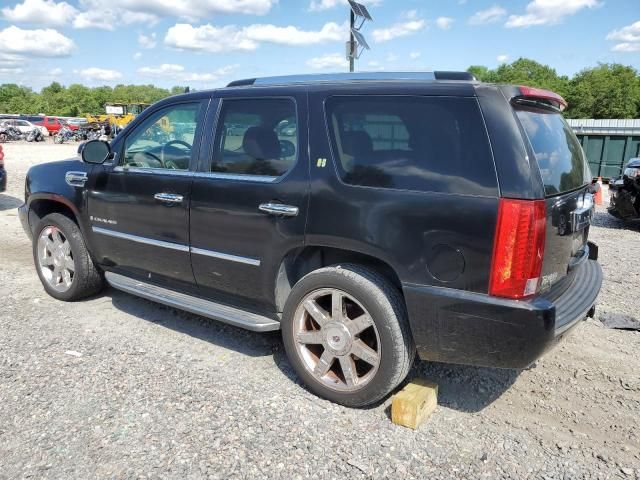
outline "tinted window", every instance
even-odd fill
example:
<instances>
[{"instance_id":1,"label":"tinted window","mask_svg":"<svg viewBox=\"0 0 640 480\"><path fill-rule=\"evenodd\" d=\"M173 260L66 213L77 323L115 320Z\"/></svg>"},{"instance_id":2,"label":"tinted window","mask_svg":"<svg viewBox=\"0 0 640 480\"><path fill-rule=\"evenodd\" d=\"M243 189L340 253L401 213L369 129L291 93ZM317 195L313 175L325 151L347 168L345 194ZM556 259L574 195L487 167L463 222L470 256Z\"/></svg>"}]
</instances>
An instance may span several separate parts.
<instances>
[{"instance_id":1,"label":"tinted window","mask_svg":"<svg viewBox=\"0 0 640 480\"><path fill-rule=\"evenodd\" d=\"M497 181L484 125L476 100L471 98L437 97L414 97L360 96L356 97L333 97L327 104L328 119L340 174L346 183L373 187L479 195L497 195Z\"/></svg>"},{"instance_id":2,"label":"tinted window","mask_svg":"<svg viewBox=\"0 0 640 480\"><path fill-rule=\"evenodd\" d=\"M518 109L517 114L535 153L547 195L552 195L572 190L580 187L591 180L591 174L587 165L582 148L574 133L559 113L538 110Z\"/></svg>"},{"instance_id":3,"label":"tinted window","mask_svg":"<svg viewBox=\"0 0 640 480\"><path fill-rule=\"evenodd\" d=\"M130 167L143 168L160 168L178 170L187 170L189 166L200 107L200 103L192 103L188 104L180 104L167 107L155 113L138 126L126 139L123 158L121 165Z\"/></svg>"},{"instance_id":4,"label":"tinted window","mask_svg":"<svg viewBox=\"0 0 640 480\"><path fill-rule=\"evenodd\" d=\"M295 104L291 99L228 99L224 100L218 123L216 138L216 148L211 168L211 172L252 175L271 176L277 177L287 172L295 163L297 156L297 122Z\"/></svg>"}]
</instances>

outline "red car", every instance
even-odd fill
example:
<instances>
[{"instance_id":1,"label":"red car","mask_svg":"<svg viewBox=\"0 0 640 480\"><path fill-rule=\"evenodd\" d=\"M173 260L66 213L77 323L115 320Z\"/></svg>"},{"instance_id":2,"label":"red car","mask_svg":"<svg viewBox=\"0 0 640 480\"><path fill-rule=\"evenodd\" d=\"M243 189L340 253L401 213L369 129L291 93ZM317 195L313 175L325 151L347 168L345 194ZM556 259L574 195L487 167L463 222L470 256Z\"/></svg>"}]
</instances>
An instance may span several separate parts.
<instances>
[{"instance_id":1,"label":"red car","mask_svg":"<svg viewBox=\"0 0 640 480\"><path fill-rule=\"evenodd\" d=\"M52 135L59 131L63 126L67 126L69 128L73 131L78 130L79 127L75 125L69 124L58 118L54 117L45 116L42 121L38 122L34 122L35 125L40 125L45 127L48 131L50 135Z\"/></svg>"}]
</instances>

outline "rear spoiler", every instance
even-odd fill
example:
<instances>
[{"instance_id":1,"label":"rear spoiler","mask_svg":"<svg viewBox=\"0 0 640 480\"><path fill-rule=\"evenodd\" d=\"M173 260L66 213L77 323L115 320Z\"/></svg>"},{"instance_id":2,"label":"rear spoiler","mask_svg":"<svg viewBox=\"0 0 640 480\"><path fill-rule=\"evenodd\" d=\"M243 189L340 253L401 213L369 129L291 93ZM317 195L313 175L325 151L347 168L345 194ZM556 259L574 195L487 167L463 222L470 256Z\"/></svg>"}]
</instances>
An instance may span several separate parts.
<instances>
[{"instance_id":1,"label":"rear spoiler","mask_svg":"<svg viewBox=\"0 0 640 480\"><path fill-rule=\"evenodd\" d=\"M551 91L533 87L524 86L520 86L516 88L518 92L511 100L517 103L528 104L526 103L544 104L545 106L549 106L559 111L564 111L568 105L567 101L561 96Z\"/></svg>"}]
</instances>

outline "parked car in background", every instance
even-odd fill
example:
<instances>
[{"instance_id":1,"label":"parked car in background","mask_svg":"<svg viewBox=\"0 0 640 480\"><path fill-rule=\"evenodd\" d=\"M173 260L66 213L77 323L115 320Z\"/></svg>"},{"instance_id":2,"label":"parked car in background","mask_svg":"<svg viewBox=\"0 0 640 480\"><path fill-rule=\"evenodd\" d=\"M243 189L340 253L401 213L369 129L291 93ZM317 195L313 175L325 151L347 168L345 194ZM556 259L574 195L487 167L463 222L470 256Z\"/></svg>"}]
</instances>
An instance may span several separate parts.
<instances>
[{"instance_id":1,"label":"parked car in background","mask_svg":"<svg viewBox=\"0 0 640 480\"><path fill-rule=\"evenodd\" d=\"M68 125L71 126L75 126L79 128L83 126L88 124L87 119L78 117L79 118L69 118L65 120Z\"/></svg>"},{"instance_id":2,"label":"parked car in background","mask_svg":"<svg viewBox=\"0 0 640 480\"><path fill-rule=\"evenodd\" d=\"M35 128L39 129L43 135L47 136L48 132L47 128L41 125L37 125L27 120L18 118L19 119L9 119L3 120L3 123L10 125L16 128L25 135L29 133Z\"/></svg>"},{"instance_id":3,"label":"parked car in background","mask_svg":"<svg viewBox=\"0 0 640 480\"><path fill-rule=\"evenodd\" d=\"M4 153L2 145L0 145L0 192L6 191L7 176L6 171L4 165Z\"/></svg>"},{"instance_id":4,"label":"parked car in background","mask_svg":"<svg viewBox=\"0 0 640 480\"><path fill-rule=\"evenodd\" d=\"M42 122L44 118L44 115L20 115L18 118L26 120L32 122L30 123L38 124L38 122Z\"/></svg>"},{"instance_id":5,"label":"parked car in background","mask_svg":"<svg viewBox=\"0 0 640 480\"><path fill-rule=\"evenodd\" d=\"M633 219L640 218L640 158L631 158L627 164L622 175L619 179L612 180L609 184L609 193L610 197L608 211L613 216L623 219Z\"/></svg>"},{"instance_id":6,"label":"parked car in background","mask_svg":"<svg viewBox=\"0 0 640 480\"><path fill-rule=\"evenodd\" d=\"M48 131L48 135L52 135L59 131L63 126L68 124L65 121L55 117L45 116L40 122L36 122L36 125L40 125L45 127ZM74 131L80 128L76 125L68 125L70 129Z\"/></svg>"},{"instance_id":7,"label":"parked car in background","mask_svg":"<svg viewBox=\"0 0 640 480\"><path fill-rule=\"evenodd\" d=\"M540 89L479 83L467 72L422 72L418 73L371 73L266 78L234 81L227 88L172 96L146 109L111 144L95 140L83 144L82 159L36 165L28 171L20 220L33 242L34 265L46 292L58 300L72 301L97 293L105 283L132 294L255 331L282 330L283 343L293 369L313 393L347 406L362 406L381 400L405 379L417 354L425 360L506 368L526 368L593 311L602 281L597 246L587 239L594 209L591 176L582 148L561 114L567 103L557 94ZM159 133L175 124L191 127L192 138L177 139Z\"/></svg>"}]
</instances>

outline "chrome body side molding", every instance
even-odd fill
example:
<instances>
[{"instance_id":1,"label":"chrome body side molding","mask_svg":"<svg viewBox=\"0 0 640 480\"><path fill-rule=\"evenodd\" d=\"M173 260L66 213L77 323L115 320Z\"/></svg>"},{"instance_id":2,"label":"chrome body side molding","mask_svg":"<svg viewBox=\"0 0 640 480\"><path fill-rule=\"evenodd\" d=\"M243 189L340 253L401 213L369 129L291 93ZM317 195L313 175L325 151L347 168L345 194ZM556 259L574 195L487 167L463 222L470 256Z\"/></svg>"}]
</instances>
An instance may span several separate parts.
<instances>
[{"instance_id":1,"label":"chrome body side molding","mask_svg":"<svg viewBox=\"0 0 640 480\"><path fill-rule=\"evenodd\" d=\"M96 226L92 226L92 231L95 233L145 244L187 252L194 254L201 255L254 266L260 266L261 262L259 259L234 255L215 251L192 247L182 244L157 240L121 232Z\"/></svg>"},{"instance_id":2,"label":"chrome body side molding","mask_svg":"<svg viewBox=\"0 0 640 480\"><path fill-rule=\"evenodd\" d=\"M274 319L257 314L182 293L144 282L111 272L105 272L106 281L114 288L156 302L229 324L238 327L257 332L274 331L280 329L280 322Z\"/></svg>"},{"instance_id":3,"label":"chrome body side molding","mask_svg":"<svg viewBox=\"0 0 640 480\"><path fill-rule=\"evenodd\" d=\"M191 247L191 253L199 255L207 256L245 264L256 266L260 266L260 260L251 258L238 256L209 250Z\"/></svg>"},{"instance_id":4,"label":"chrome body side molding","mask_svg":"<svg viewBox=\"0 0 640 480\"><path fill-rule=\"evenodd\" d=\"M92 231L95 233L136 242L164 248L172 249L180 251L189 252L189 247L186 245L152 239L145 237L138 236L100 227L92 226Z\"/></svg>"}]
</instances>

